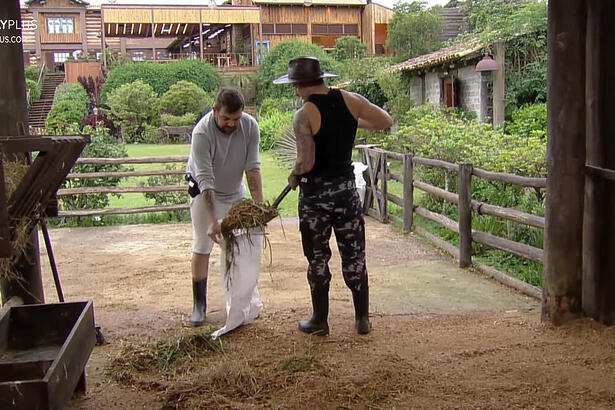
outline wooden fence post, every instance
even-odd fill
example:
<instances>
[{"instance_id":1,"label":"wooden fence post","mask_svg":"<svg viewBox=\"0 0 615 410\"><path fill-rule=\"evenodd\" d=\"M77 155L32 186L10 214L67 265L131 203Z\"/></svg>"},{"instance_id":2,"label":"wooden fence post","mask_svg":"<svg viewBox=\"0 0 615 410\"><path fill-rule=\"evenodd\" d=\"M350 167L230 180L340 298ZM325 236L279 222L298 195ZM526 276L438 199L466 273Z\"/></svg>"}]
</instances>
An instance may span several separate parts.
<instances>
[{"instance_id":1,"label":"wooden fence post","mask_svg":"<svg viewBox=\"0 0 615 410\"><path fill-rule=\"evenodd\" d=\"M413 156L409 154L405 154L403 160L404 171L403 172L403 199L404 203L403 212L403 230L408 231L412 228L413 222L413 182L413 167L412 160Z\"/></svg>"},{"instance_id":2,"label":"wooden fence post","mask_svg":"<svg viewBox=\"0 0 615 410\"><path fill-rule=\"evenodd\" d=\"M473 165L467 164L459 164L459 181L458 185L459 195L459 202L458 207L459 217L460 253L459 266L463 268L471 265L472 261L472 228L471 223L472 217L471 213L472 185L472 175Z\"/></svg>"},{"instance_id":3,"label":"wooden fence post","mask_svg":"<svg viewBox=\"0 0 615 410\"><path fill-rule=\"evenodd\" d=\"M382 223L386 223L388 219L387 210L388 206L387 191L388 174L387 165L387 155L385 151L380 152L381 166L380 176L381 180L381 198L382 202L381 209L380 219Z\"/></svg>"}]
</instances>

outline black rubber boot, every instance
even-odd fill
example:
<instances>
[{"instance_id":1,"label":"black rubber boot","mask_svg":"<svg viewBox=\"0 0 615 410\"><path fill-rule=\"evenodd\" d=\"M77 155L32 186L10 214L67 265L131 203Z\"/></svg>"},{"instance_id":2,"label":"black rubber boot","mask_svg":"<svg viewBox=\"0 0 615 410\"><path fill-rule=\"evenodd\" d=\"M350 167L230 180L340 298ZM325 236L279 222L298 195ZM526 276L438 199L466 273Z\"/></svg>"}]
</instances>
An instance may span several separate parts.
<instances>
[{"instance_id":1,"label":"black rubber boot","mask_svg":"<svg viewBox=\"0 0 615 410\"><path fill-rule=\"evenodd\" d=\"M193 281L193 291L194 309L192 314L189 320L190 325L195 326L201 326L205 323L206 303L207 279L197 281Z\"/></svg>"},{"instance_id":2,"label":"black rubber boot","mask_svg":"<svg viewBox=\"0 0 615 410\"><path fill-rule=\"evenodd\" d=\"M328 286L312 291L311 294L313 309L313 315L310 320L300 321L298 326L299 330L305 333L324 336L329 334L329 328L327 320L328 316L329 301L328 296Z\"/></svg>"},{"instance_id":3,"label":"black rubber boot","mask_svg":"<svg viewBox=\"0 0 615 410\"><path fill-rule=\"evenodd\" d=\"M368 334L371 330L371 324L369 320L369 290L364 290L362 291L352 291L355 310L355 323L356 329L358 334Z\"/></svg>"}]
</instances>

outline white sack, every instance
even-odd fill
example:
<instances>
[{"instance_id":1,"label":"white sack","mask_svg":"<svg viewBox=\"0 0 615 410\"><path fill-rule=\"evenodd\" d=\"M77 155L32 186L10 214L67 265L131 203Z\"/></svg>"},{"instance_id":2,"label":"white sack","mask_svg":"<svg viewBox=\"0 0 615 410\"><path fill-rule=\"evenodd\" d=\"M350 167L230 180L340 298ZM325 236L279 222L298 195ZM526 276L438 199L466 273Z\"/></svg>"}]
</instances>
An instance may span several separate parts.
<instances>
[{"instance_id":1,"label":"white sack","mask_svg":"<svg viewBox=\"0 0 615 410\"><path fill-rule=\"evenodd\" d=\"M251 323L260 315L263 305L257 288L260 270L260 257L263 250L263 231L259 228L250 230L250 235L243 233L236 236L237 243L233 250L234 259L227 276L226 270L225 243L221 241L220 270L222 278L222 283L225 288L226 298L226 322L224 326L211 334L212 340L242 325Z\"/></svg>"},{"instance_id":2,"label":"white sack","mask_svg":"<svg viewBox=\"0 0 615 410\"><path fill-rule=\"evenodd\" d=\"M356 188L358 192L362 204L363 206L365 196L366 188L366 181L364 180L363 173L367 168L367 166L361 162L356 162L352 162L352 164L354 169L355 181Z\"/></svg>"}]
</instances>

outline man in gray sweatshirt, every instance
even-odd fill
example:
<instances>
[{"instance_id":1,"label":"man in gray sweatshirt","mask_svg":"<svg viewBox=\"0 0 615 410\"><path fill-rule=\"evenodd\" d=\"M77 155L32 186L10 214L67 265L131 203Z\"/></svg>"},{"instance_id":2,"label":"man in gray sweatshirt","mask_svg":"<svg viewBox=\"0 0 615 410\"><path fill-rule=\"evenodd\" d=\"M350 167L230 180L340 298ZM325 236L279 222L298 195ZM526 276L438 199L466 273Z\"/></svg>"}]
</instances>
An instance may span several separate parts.
<instances>
[{"instance_id":1,"label":"man in gray sweatshirt","mask_svg":"<svg viewBox=\"0 0 615 410\"><path fill-rule=\"evenodd\" d=\"M198 122L193 131L190 153L186 170L189 182L189 191L192 197L190 203L193 239L191 267L193 284L194 309L189 321L192 326L203 326L205 319L207 282L209 258L214 242L218 243L220 238L220 221L226 215L232 204L244 198L246 192L243 180L245 174L252 199L256 202L263 202L263 197L259 155L259 128L254 118L243 111L244 107L244 99L240 92L232 88L222 88L218 94L213 109Z\"/></svg>"}]
</instances>

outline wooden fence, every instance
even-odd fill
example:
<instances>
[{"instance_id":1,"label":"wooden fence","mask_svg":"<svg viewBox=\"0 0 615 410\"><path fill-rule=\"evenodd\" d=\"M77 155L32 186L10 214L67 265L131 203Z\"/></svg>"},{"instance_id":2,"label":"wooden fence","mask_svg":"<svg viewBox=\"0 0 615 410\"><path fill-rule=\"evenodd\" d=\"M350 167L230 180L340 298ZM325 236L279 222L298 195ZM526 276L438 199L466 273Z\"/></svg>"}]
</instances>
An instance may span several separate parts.
<instances>
[{"instance_id":1,"label":"wooden fence","mask_svg":"<svg viewBox=\"0 0 615 410\"><path fill-rule=\"evenodd\" d=\"M457 164L388 151L368 145L358 145L359 150L367 167L367 184L365 200L365 213L385 224L390 218L398 221L406 231L412 227L414 213L437 223L459 234L460 248L456 247L420 227L414 230L458 258L460 267L475 266L484 273L529 295L540 298L541 291L533 286L472 260L472 242L478 242L543 264L544 250L481 231L472 230L472 214L492 216L544 230L544 218L514 209L497 206L472 199L472 178L508 183L541 190L546 188L546 178L529 178L506 173L491 172L476 168L469 164ZM80 194L113 193L187 192L187 184L158 186L109 186L64 188L57 191L58 197ZM66 210L58 212L60 217L82 217L98 215L112 215L184 210L190 207L186 204L164 206L160 205L134 208ZM443 169L447 175L456 172L458 180L458 194L415 179L414 174L415 164ZM112 164L124 165L131 164L151 164L186 163L187 156L128 158L80 158L76 163L97 165ZM413 195L416 188L458 206L458 222L443 215L414 204ZM186 172L182 169L177 170L161 169L145 171L131 171L76 173L69 173L66 179L111 178L182 175ZM402 183L403 193L401 197L389 192L387 185L390 180ZM402 208L404 215L400 218L387 211L389 201ZM394 173L389 163L397 161L402 173Z\"/></svg>"},{"instance_id":2,"label":"wooden fence","mask_svg":"<svg viewBox=\"0 0 615 410\"><path fill-rule=\"evenodd\" d=\"M546 188L546 178L538 178L524 177L512 174L486 171L472 166L472 164L455 164L439 160L418 157L387 151L366 144L358 147L367 166L367 184L365 200L365 212L385 224L390 218L398 221L406 231L412 227L414 213L435 222L459 234L460 246L457 248L420 227L415 227L415 231L423 235L459 259L459 267L467 267L473 264L482 271L534 297L540 297L540 290L524 282L515 279L484 265L472 261L472 241L541 263L543 263L544 253L542 249L483 232L472 229L472 213L497 217L510 221L544 230L544 218L517 210L489 204L472 199L472 178L508 183L539 190ZM447 175L456 172L458 179L458 194L415 179L414 174L415 164L443 169ZM458 222L443 215L414 204L414 187L458 206ZM392 180L399 182L404 186L402 198L388 191L387 185ZM388 212L388 202L392 202L403 209L402 219ZM403 172L399 174L393 173L389 164L392 161L399 161Z\"/></svg>"},{"instance_id":3,"label":"wooden fence","mask_svg":"<svg viewBox=\"0 0 615 410\"><path fill-rule=\"evenodd\" d=\"M127 193L168 192L185 192L188 200L187 187L186 183L181 185L151 186L108 186L65 188L57 190L57 195L60 199L64 196L79 194L114 193L120 194ZM63 217L80 217L100 215L136 214L140 213L183 210L189 208L187 201L186 204L163 206L153 206L130 208L120 208L90 209L63 211L59 211L58 216ZM119 165L136 164L157 164L180 163L184 165L187 161L188 156L172 156L168 157L126 158L81 158L77 160L76 164L104 165L109 164ZM112 178L119 178L155 176L185 175L185 170L183 166L182 169L176 170L163 169L144 171L125 171L81 173L69 173L66 179Z\"/></svg>"}]
</instances>

